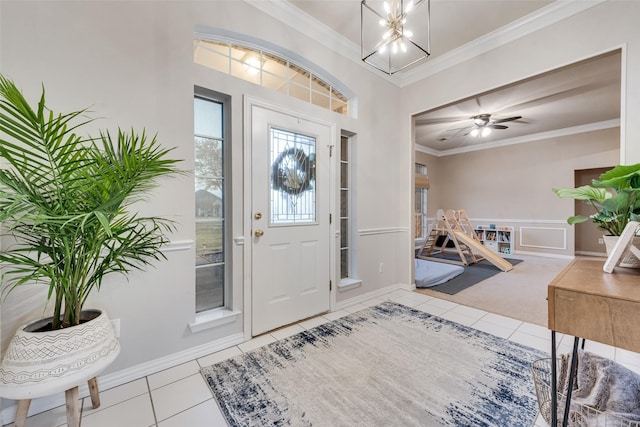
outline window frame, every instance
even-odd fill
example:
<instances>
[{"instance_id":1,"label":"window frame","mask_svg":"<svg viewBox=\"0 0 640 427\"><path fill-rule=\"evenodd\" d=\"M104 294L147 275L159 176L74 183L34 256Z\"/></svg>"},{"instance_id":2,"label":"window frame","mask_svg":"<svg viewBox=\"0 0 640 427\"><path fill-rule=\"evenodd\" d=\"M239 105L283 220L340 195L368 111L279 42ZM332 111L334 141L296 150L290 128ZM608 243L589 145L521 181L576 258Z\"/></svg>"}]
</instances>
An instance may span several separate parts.
<instances>
[{"instance_id":1,"label":"window frame","mask_svg":"<svg viewBox=\"0 0 640 427\"><path fill-rule=\"evenodd\" d=\"M355 135L347 132L343 131L340 138L340 142L341 146L336 150L338 153L339 175L338 184L338 214L340 237L338 244L338 270L337 274L339 279L338 289L343 290L359 286L363 283L358 277L357 262L356 214L355 209L355 194L356 190L355 173ZM347 266L348 274L342 278L342 236L346 234L348 251L347 260ZM347 195L347 216L343 218L342 211L342 189L346 187ZM342 188L342 167L343 163L347 165L346 169L347 173L347 186ZM342 156L342 148L343 141L347 146L347 161L343 161ZM343 219L347 219L347 230L342 230L342 223Z\"/></svg>"},{"instance_id":2,"label":"window frame","mask_svg":"<svg viewBox=\"0 0 640 427\"><path fill-rule=\"evenodd\" d=\"M415 192L414 197L415 197L414 204L414 221L419 214L421 217L421 224L422 232L421 236L417 236L414 230L414 241L419 242L423 241L427 236L428 221L427 216L427 188L422 188L414 187ZM427 166L423 164L416 162L414 168L415 168L414 173L423 175L427 175ZM418 203L417 199L420 198L420 212L415 212L415 207Z\"/></svg>"},{"instance_id":3,"label":"window frame","mask_svg":"<svg viewBox=\"0 0 640 427\"><path fill-rule=\"evenodd\" d=\"M222 239L223 265L223 296L221 305L200 311L195 311L196 318L209 317L213 314L218 317L217 312L230 310L232 306L231 291L232 263L231 219L232 217L232 192L230 187L231 165L231 150L228 146L231 139L231 96L198 86L194 86L194 91L193 100L197 98L220 104L222 109L222 135L220 139L222 147L222 171L220 179L222 180L222 229L223 235ZM197 136L194 128L194 139ZM197 293L196 295L196 309L197 307ZM196 218L194 215L194 228Z\"/></svg>"}]
</instances>

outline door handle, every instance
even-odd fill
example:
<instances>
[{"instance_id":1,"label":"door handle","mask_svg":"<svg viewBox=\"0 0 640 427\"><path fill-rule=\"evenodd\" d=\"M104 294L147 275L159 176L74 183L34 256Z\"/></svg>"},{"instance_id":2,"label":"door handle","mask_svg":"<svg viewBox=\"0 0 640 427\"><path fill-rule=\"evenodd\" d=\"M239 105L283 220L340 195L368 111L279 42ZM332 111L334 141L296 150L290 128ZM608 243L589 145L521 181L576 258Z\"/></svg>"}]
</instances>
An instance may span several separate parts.
<instances>
[{"instance_id":1,"label":"door handle","mask_svg":"<svg viewBox=\"0 0 640 427\"><path fill-rule=\"evenodd\" d=\"M254 233L255 237L260 237L264 235L264 231L261 229L257 229Z\"/></svg>"}]
</instances>

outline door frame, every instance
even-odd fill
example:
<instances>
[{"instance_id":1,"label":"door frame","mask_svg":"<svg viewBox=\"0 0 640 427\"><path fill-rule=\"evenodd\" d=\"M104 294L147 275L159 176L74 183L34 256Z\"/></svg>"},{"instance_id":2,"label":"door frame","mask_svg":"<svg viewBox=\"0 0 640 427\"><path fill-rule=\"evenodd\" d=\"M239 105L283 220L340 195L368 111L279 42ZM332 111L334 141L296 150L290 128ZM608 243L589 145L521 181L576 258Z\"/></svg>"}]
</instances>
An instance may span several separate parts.
<instances>
[{"instance_id":1,"label":"door frame","mask_svg":"<svg viewBox=\"0 0 640 427\"><path fill-rule=\"evenodd\" d=\"M329 270L329 276L333 284L329 294L330 296L329 307L331 311L335 310L337 285L336 280L336 244L340 242L336 230L336 225L339 219L336 215L336 172L339 149L336 143L336 123L328 121L275 104L252 96L244 95L243 100L243 145L244 149L243 164L243 227L244 262L243 271L243 328L245 341L251 339L252 311L252 239L251 235L252 225L252 167L252 110L254 106L319 124L330 128L331 139L329 144L333 146L332 154L329 164L329 211L332 216L332 220L329 226Z\"/></svg>"}]
</instances>

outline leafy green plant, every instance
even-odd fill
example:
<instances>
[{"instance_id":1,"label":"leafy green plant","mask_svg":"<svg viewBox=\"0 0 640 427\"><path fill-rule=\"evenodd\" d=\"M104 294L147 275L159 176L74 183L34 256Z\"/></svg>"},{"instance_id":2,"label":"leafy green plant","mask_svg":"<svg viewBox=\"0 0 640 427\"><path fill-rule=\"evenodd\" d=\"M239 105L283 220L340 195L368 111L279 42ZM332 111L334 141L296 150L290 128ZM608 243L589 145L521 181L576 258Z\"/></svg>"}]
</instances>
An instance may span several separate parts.
<instances>
[{"instance_id":1,"label":"leafy green plant","mask_svg":"<svg viewBox=\"0 0 640 427\"><path fill-rule=\"evenodd\" d=\"M572 225L590 220L597 224L599 229L608 234L619 236L630 220L640 221L640 163L633 165L619 165L601 175L598 180L592 180L592 186L587 185L575 188L552 189L560 197L566 197L587 202L597 211L591 216L578 215L569 217L567 222Z\"/></svg>"},{"instance_id":2,"label":"leafy green plant","mask_svg":"<svg viewBox=\"0 0 640 427\"><path fill-rule=\"evenodd\" d=\"M6 163L0 170L0 221L3 227L4 244L0 254L3 271L2 280L2 293L5 297L18 286L30 283L48 284L47 300L54 300L53 329L79 324L81 310L91 292L101 287L104 277L112 273L128 274L131 270L141 270L155 261L165 258L160 248L168 241L164 233L174 230L173 222L164 218L140 216L131 210L132 204L144 199L157 184L157 178L181 173L176 166L179 161L167 157L171 149L162 149L155 137L149 138L144 131L140 134L118 130L117 138L104 131L96 138L78 136L77 132L93 119L85 118L86 110L57 114L45 107L45 91L43 87L38 104L32 108L12 81L0 75L0 158Z\"/></svg>"}]
</instances>

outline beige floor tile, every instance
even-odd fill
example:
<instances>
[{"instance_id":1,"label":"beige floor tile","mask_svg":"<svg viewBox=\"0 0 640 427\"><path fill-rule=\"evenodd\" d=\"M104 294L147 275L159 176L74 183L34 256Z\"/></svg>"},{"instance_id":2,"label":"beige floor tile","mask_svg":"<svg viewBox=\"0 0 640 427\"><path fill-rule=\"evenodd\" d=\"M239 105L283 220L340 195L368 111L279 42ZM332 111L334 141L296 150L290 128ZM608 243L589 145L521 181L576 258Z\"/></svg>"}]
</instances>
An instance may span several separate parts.
<instances>
[{"instance_id":1,"label":"beige floor tile","mask_svg":"<svg viewBox=\"0 0 640 427\"><path fill-rule=\"evenodd\" d=\"M330 321L336 320L340 318L344 317L350 314L352 314L351 313L345 310L338 310L336 311L324 314L323 317L324 317Z\"/></svg>"},{"instance_id":2,"label":"beige floor tile","mask_svg":"<svg viewBox=\"0 0 640 427\"><path fill-rule=\"evenodd\" d=\"M155 424L155 420L149 395L145 394L131 399L96 412L87 416L83 416L81 422L82 427L112 427L116 426L139 427L147 427Z\"/></svg>"},{"instance_id":3,"label":"beige floor tile","mask_svg":"<svg viewBox=\"0 0 640 427\"><path fill-rule=\"evenodd\" d=\"M311 329L315 327L319 326L328 322L326 318L322 316L318 316L298 323L298 325L304 328L305 329Z\"/></svg>"},{"instance_id":4,"label":"beige floor tile","mask_svg":"<svg viewBox=\"0 0 640 427\"><path fill-rule=\"evenodd\" d=\"M212 398L211 392L200 373L188 377L151 391L151 395L156 415L158 421L161 421L197 405Z\"/></svg>"},{"instance_id":5,"label":"beige floor tile","mask_svg":"<svg viewBox=\"0 0 640 427\"><path fill-rule=\"evenodd\" d=\"M369 308L369 307L361 303L356 304L352 305L343 308L343 310L349 312L349 313L353 313Z\"/></svg>"},{"instance_id":6,"label":"beige floor tile","mask_svg":"<svg viewBox=\"0 0 640 427\"><path fill-rule=\"evenodd\" d=\"M121 403L138 396L143 395L148 393L148 388L146 378L142 378L116 387L105 390L101 390L99 394L100 400L100 407L93 409L90 396L83 399L83 417Z\"/></svg>"},{"instance_id":7,"label":"beige floor tile","mask_svg":"<svg viewBox=\"0 0 640 427\"><path fill-rule=\"evenodd\" d=\"M234 346L223 350L219 351L203 357L196 360L200 366L200 367L204 367L212 365L244 353L236 346Z\"/></svg>"},{"instance_id":8,"label":"beige floor tile","mask_svg":"<svg viewBox=\"0 0 640 427\"><path fill-rule=\"evenodd\" d=\"M158 423L158 427L227 427L228 425L218 407L218 406L213 398L206 401L186 410Z\"/></svg>"},{"instance_id":9,"label":"beige floor tile","mask_svg":"<svg viewBox=\"0 0 640 427\"><path fill-rule=\"evenodd\" d=\"M195 360L167 369L163 370L148 376L149 388L153 390L197 373L200 371L200 367Z\"/></svg>"},{"instance_id":10,"label":"beige floor tile","mask_svg":"<svg viewBox=\"0 0 640 427\"><path fill-rule=\"evenodd\" d=\"M485 319L480 319L473 324L472 327L481 331L497 336L501 338L508 339L515 331L515 329L510 328L494 323L483 320Z\"/></svg>"},{"instance_id":11,"label":"beige floor tile","mask_svg":"<svg viewBox=\"0 0 640 427\"><path fill-rule=\"evenodd\" d=\"M252 339L246 342L242 343L237 346L241 351L245 353L247 352L277 341L276 338L269 334L266 334Z\"/></svg>"},{"instance_id":12,"label":"beige floor tile","mask_svg":"<svg viewBox=\"0 0 640 427\"><path fill-rule=\"evenodd\" d=\"M298 324L287 327L273 331L270 334L278 340L282 340L297 334L306 330L304 327Z\"/></svg>"}]
</instances>

